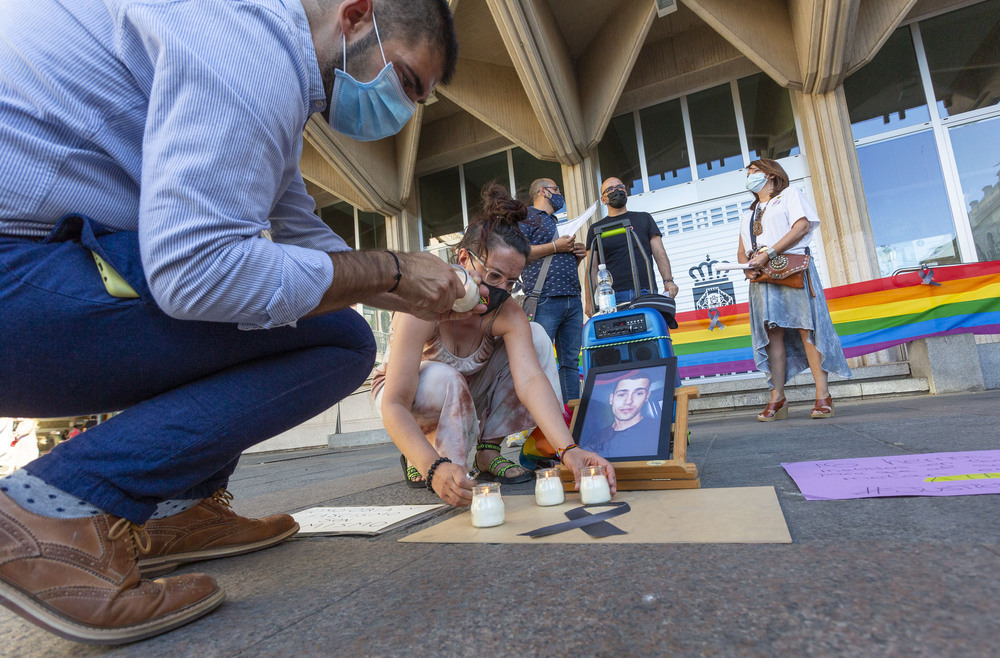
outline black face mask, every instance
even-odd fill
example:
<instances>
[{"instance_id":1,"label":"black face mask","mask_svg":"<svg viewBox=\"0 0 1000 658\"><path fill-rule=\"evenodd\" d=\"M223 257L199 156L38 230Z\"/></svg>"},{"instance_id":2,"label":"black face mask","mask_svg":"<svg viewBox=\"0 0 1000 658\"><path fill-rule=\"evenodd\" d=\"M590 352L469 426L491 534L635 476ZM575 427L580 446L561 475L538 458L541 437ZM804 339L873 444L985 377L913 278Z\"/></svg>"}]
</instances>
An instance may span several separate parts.
<instances>
[{"instance_id":1,"label":"black face mask","mask_svg":"<svg viewBox=\"0 0 1000 658\"><path fill-rule=\"evenodd\" d=\"M624 190L616 189L608 194L608 206L617 209L624 207L626 205L627 195Z\"/></svg>"},{"instance_id":2,"label":"black face mask","mask_svg":"<svg viewBox=\"0 0 1000 658\"><path fill-rule=\"evenodd\" d=\"M500 307L511 295L507 290L484 283L489 292L487 297L480 296L480 303L487 305L487 310L479 315L484 316Z\"/></svg>"}]
</instances>

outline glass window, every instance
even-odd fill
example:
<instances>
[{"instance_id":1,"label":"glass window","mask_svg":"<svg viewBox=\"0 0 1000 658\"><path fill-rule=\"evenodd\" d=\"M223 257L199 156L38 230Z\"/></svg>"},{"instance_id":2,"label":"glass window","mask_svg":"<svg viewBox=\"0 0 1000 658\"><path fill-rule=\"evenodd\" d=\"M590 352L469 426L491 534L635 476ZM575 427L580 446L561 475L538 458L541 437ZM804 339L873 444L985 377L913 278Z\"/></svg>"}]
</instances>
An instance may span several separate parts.
<instances>
[{"instance_id":1,"label":"glass window","mask_svg":"<svg viewBox=\"0 0 1000 658\"><path fill-rule=\"evenodd\" d=\"M420 199L420 208L424 247L432 246L445 242L452 242L454 236L460 234L464 227L461 199L459 169L456 167L420 177L418 184Z\"/></svg>"},{"instance_id":2,"label":"glass window","mask_svg":"<svg viewBox=\"0 0 1000 658\"><path fill-rule=\"evenodd\" d=\"M643 188L640 163L633 116L631 113L612 118L604 135L598 146L598 154L602 179L617 177L628 187L630 195L642 193Z\"/></svg>"},{"instance_id":3,"label":"glass window","mask_svg":"<svg viewBox=\"0 0 1000 658\"><path fill-rule=\"evenodd\" d=\"M920 28L936 99L944 117L1000 103L1000 0L990 0L922 22Z\"/></svg>"},{"instance_id":4,"label":"glass window","mask_svg":"<svg viewBox=\"0 0 1000 658\"><path fill-rule=\"evenodd\" d=\"M546 178L553 180L562 190L562 171L559 163L539 160L521 148L516 146L512 151L512 158L517 198L526 203L530 204L531 200L527 196L531 184L535 179Z\"/></svg>"},{"instance_id":5,"label":"glass window","mask_svg":"<svg viewBox=\"0 0 1000 658\"><path fill-rule=\"evenodd\" d=\"M918 125L928 121L930 117L920 77L910 29L905 27L895 31L871 62L845 80L844 89L855 140L908 126Z\"/></svg>"},{"instance_id":6,"label":"glass window","mask_svg":"<svg viewBox=\"0 0 1000 658\"><path fill-rule=\"evenodd\" d=\"M358 211L358 223L359 231L358 240L360 249L387 249L386 217L378 213Z\"/></svg>"},{"instance_id":7,"label":"glass window","mask_svg":"<svg viewBox=\"0 0 1000 658\"><path fill-rule=\"evenodd\" d=\"M468 221L472 222L476 213L481 207L481 193L484 186L489 183L495 181L500 184L506 189L510 187L510 177L506 151L504 151L464 164L464 171L467 213Z\"/></svg>"},{"instance_id":8,"label":"glass window","mask_svg":"<svg viewBox=\"0 0 1000 658\"><path fill-rule=\"evenodd\" d=\"M725 84L690 95L687 99L697 167L698 178L704 178L726 172L739 170L743 167L742 154L730 85Z\"/></svg>"},{"instance_id":9,"label":"glass window","mask_svg":"<svg viewBox=\"0 0 1000 658\"><path fill-rule=\"evenodd\" d=\"M691 181L691 172L680 100L672 100L640 111L640 120L650 189L654 190Z\"/></svg>"},{"instance_id":10,"label":"glass window","mask_svg":"<svg viewBox=\"0 0 1000 658\"><path fill-rule=\"evenodd\" d=\"M320 210L320 216L323 222L326 224L350 246L356 248L354 216L354 207L346 202L341 201L324 207Z\"/></svg>"},{"instance_id":11,"label":"glass window","mask_svg":"<svg viewBox=\"0 0 1000 658\"><path fill-rule=\"evenodd\" d=\"M793 112L788 90L780 86L764 73L739 79L738 84L742 115L744 119L751 161L762 158L778 159L801 153L798 145Z\"/></svg>"},{"instance_id":12,"label":"glass window","mask_svg":"<svg viewBox=\"0 0 1000 658\"><path fill-rule=\"evenodd\" d=\"M916 266L921 263L942 264L959 262L956 236L933 135L929 130L857 148L858 157L881 274L886 277L899 268Z\"/></svg>"},{"instance_id":13,"label":"glass window","mask_svg":"<svg viewBox=\"0 0 1000 658\"><path fill-rule=\"evenodd\" d=\"M951 128L949 132L965 202L968 212L979 260L1000 260L1000 117Z\"/></svg>"}]
</instances>

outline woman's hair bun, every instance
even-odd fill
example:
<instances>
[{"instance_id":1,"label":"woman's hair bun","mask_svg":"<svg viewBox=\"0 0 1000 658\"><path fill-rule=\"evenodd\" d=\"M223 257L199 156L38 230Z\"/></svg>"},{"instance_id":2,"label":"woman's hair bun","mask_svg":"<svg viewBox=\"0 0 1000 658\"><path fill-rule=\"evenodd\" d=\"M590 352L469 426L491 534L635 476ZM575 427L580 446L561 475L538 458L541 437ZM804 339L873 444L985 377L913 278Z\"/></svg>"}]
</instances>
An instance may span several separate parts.
<instances>
[{"instance_id":1,"label":"woman's hair bun","mask_svg":"<svg viewBox=\"0 0 1000 658\"><path fill-rule=\"evenodd\" d=\"M531 246L518 225L527 218L527 206L511 196L503 185L493 181L484 186L481 192L481 207L474 217L465 231L462 239L455 249L465 248L481 256L489 252L494 245L506 244L528 258Z\"/></svg>"},{"instance_id":2,"label":"woman's hair bun","mask_svg":"<svg viewBox=\"0 0 1000 658\"><path fill-rule=\"evenodd\" d=\"M494 181L485 185L481 192L482 212L482 217L489 225L498 221L508 224L518 225L517 223L525 220L527 216L527 207L521 202L512 197L505 187Z\"/></svg>"}]
</instances>

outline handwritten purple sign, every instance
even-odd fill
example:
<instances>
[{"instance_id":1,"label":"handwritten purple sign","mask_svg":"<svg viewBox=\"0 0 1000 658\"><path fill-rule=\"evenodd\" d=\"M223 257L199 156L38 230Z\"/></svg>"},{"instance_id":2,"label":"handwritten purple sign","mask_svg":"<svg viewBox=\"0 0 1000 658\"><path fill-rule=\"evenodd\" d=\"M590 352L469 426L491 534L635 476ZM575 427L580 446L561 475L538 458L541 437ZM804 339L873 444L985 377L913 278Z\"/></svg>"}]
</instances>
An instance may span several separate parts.
<instances>
[{"instance_id":1,"label":"handwritten purple sign","mask_svg":"<svg viewBox=\"0 0 1000 658\"><path fill-rule=\"evenodd\" d=\"M950 496L1000 493L1000 450L936 453L807 462L782 463L783 467L799 488L807 500L833 500L878 497L909 496Z\"/></svg>"}]
</instances>

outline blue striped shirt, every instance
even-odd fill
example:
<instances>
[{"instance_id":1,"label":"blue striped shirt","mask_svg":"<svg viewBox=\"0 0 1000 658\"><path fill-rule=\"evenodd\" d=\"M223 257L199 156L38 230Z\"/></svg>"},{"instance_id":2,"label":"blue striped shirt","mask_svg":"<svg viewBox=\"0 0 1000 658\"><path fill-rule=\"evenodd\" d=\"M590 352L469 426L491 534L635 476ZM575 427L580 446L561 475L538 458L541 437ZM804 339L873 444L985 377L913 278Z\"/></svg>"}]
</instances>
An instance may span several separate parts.
<instances>
[{"instance_id":1,"label":"blue striped shirt","mask_svg":"<svg viewBox=\"0 0 1000 658\"><path fill-rule=\"evenodd\" d=\"M291 323L315 308L334 277L328 252L349 249L316 215L299 170L303 128L310 114L326 107L325 93L306 15L298 0L21 0L5 3L0 18L0 234L43 237L65 213L82 213L113 229L138 231L142 262L151 291L163 311L176 318L240 323L244 327L267 328ZM268 228L274 242L259 237Z\"/></svg>"}]
</instances>

